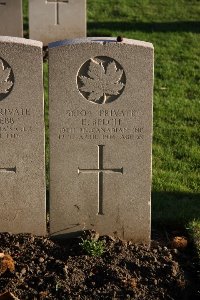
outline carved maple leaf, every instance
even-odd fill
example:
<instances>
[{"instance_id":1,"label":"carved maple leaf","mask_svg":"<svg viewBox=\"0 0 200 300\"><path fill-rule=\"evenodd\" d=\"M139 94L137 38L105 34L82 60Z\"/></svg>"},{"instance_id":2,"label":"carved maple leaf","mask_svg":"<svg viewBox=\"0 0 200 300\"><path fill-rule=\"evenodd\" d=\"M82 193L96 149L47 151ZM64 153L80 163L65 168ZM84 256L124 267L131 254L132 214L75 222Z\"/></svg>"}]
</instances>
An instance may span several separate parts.
<instances>
[{"instance_id":1,"label":"carved maple leaf","mask_svg":"<svg viewBox=\"0 0 200 300\"><path fill-rule=\"evenodd\" d=\"M120 90L124 87L124 84L119 82L122 76L123 72L123 70L117 69L116 63L113 61L108 64L106 70L102 62L100 63L96 62L96 61L91 59L90 66L89 64L88 76L90 77L80 76L81 82L82 80L83 86L79 89L84 92L89 93L88 100L96 102L97 101L101 98L103 98L103 103L106 103L107 97L107 96L118 95Z\"/></svg>"},{"instance_id":2,"label":"carved maple leaf","mask_svg":"<svg viewBox=\"0 0 200 300\"><path fill-rule=\"evenodd\" d=\"M10 68L6 68L5 70L3 62L0 58L0 95L1 93L5 94L8 93L10 88L13 86L13 82L8 80L10 75L11 70Z\"/></svg>"}]
</instances>

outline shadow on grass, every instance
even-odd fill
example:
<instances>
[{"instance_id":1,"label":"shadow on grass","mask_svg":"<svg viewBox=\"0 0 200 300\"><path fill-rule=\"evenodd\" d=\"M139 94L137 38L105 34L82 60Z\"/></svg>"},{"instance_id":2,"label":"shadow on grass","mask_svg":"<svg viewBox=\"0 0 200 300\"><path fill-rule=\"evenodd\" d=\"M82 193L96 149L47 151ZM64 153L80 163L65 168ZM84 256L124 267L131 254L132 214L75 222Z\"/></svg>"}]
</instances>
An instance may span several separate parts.
<instances>
[{"instance_id":1,"label":"shadow on grass","mask_svg":"<svg viewBox=\"0 0 200 300\"><path fill-rule=\"evenodd\" d=\"M29 19L28 14L29 16L28 7L28 1L23 1L23 28L24 36L25 38L29 38Z\"/></svg>"},{"instance_id":2,"label":"shadow on grass","mask_svg":"<svg viewBox=\"0 0 200 300\"><path fill-rule=\"evenodd\" d=\"M158 226L159 225L169 227L186 227L189 222L195 219L200 221L200 194L187 193L173 192L156 192L152 191L152 225Z\"/></svg>"},{"instance_id":3,"label":"shadow on grass","mask_svg":"<svg viewBox=\"0 0 200 300\"><path fill-rule=\"evenodd\" d=\"M173 229L185 229L190 221L196 220L200 220L200 194L189 193L171 192L158 192L152 191L152 210L151 214L152 218L152 227L164 227ZM70 228L65 228L60 231L59 237L63 238L68 237L74 237L82 233L78 230L71 234L62 234L62 232L67 230ZM50 210L49 191L47 188L47 195L46 193L47 201L47 216L49 216ZM71 226L79 228L81 224L74 224ZM48 231L49 233L49 219L47 222Z\"/></svg>"},{"instance_id":4,"label":"shadow on grass","mask_svg":"<svg viewBox=\"0 0 200 300\"><path fill-rule=\"evenodd\" d=\"M148 23L134 22L128 21L130 22L88 22L88 28L91 37L91 35L95 36L97 34L96 30L104 30L129 31L133 31L152 32L185 32L200 33L200 22L196 21L174 22L154 22Z\"/></svg>"},{"instance_id":5,"label":"shadow on grass","mask_svg":"<svg viewBox=\"0 0 200 300\"><path fill-rule=\"evenodd\" d=\"M29 37L29 28L28 21L28 17L23 18L25 19L23 26L24 37L28 39Z\"/></svg>"}]
</instances>

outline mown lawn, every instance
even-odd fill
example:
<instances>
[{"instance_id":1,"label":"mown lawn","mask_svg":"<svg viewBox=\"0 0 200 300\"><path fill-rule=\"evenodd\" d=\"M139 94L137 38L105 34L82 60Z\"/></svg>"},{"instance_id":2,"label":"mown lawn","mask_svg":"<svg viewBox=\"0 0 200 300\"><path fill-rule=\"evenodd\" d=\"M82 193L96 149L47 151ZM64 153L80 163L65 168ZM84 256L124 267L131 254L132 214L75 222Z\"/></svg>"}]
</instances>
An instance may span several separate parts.
<instances>
[{"instance_id":1,"label":"mown lawn","mask_svg":"<svg viewBox=\"0 0 200 300\"><path fill-rule=\"evenodd\" d=\"M200 114L200 21L200 2L196 0L111 0L87 0L88 22L88 36L116 36L120 35L124 37L152 42L155 48L155 75L154 98L154 126L153 149L153 175L152 198L152 219L153 225L188 227L188 223L193 228L192 232L199 233L200 223L200 152L199 148L200 142L200 130L199 126ZM48 116L47 103L47 64L45 64L45 83L46 121ZM24 8L26 12L25 21L25 29L28 30L27 4L24 0ZM48 142L47 144L47 155L48 153ZM48 169L48 158L47 160L47 171Z\"/></svg>"}]
</instances>

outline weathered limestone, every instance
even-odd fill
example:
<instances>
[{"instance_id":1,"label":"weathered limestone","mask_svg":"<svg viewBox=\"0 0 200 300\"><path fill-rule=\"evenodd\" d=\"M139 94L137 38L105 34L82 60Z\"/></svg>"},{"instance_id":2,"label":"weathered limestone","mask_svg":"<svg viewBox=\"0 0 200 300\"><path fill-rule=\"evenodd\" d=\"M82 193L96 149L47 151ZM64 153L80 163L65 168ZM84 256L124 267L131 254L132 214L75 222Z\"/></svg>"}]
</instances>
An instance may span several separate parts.
<instances>
[{"instance_id":1,"label":"weathered limestone","mask_svg":"<svg viewBox=\"0 0 200 300\"><path fill-rule=\"evenodd\" d=\"M44 143L43 93L42 42L33 41L20 38L0 37L0 145L0 204L1 208L0 219L0 232L7 231L14 233L26 232L41 235L46 233L45 184Z\"/></svg>"},{"instance_id":2,"label":"weathered limestone","mask_svg":"<svg viewBox=\"0 0 200 300\"><path fill-rule=\"evenodd\" d=\"M120 44L113 38L88 38L59 42L50 44L49 52L50 102L50 198L51 203L50 220L50 230L52 235L74 234L87 229L95 229L101 234L116 235L124 239L130 239L136 242L150 242L150 218L151 166L152 124L153 65L153 46L149 43L125 39Z\"/></svg>"},{"instance_id":3,"label":"weathered limestone","mask_svg":"<svg viewBox=\"0 0 200 300\"><path fill-rule=\"evenodd\" d=\"M22 0L0 0L0 36L8 36L19 37L23 37L23 23L22 4Z\"/></svg>"},{"instance_id":4,"label":"weathered limestone","mask_svg":"<svg viewBox=\"0 0 200 300\"><path fill-rule=\"evenodd\" d=\"M52 41L56 41L68 38L86 37L86 0L29 0L29 24L30 38L42 41L45 45Z\"/></svg>"}]
</instances>

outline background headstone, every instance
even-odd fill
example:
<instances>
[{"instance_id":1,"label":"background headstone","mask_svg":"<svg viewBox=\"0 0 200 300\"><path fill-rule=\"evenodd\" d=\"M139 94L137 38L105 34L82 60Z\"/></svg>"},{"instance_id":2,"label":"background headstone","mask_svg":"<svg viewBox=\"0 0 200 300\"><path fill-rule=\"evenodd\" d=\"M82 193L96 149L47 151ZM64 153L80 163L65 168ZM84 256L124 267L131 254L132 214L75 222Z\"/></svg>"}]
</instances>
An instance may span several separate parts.
<instances>
[{"instance_id":1,"label":"background headstone","mask_svg":"<svg viewBox=\"0 0 200 300\"><path fill-rule=\"evenodd\" d=\"M45 45L53 41L62 40L68 38L86 37L86 0L29 0L29 28L30 38L42 41Z\"/></svg>"},{"instance_id":2,"label":"background headstone","mask_svg":"<svg viewBox=\"0 0 200 300\"><path fill-rule=\"evenodd\" d=\"M45 193L45 174L44 151L44 129L43 106L43 79L42 43L20 38L0 37L0 146L0 232L8 231L14 233L27 232L40 235L46 233L46 216Z\"/></svg>"},{"instance_id":3,"label":"background headstone","mask_svg":"<svg viewBox=\"0 0 200 300\"><path fill-rule=\"evenodd\" d=\"M0 0L0 36L8 36L19 37L23 37L23 23L22 4L22 0Z\"/></svg>"},{"instance_id":4,"label":"background headstone","mask_svg":"<svg viewBox=\"0 0 200 300\"><path fill-rule=\"evenodd\" d=\"M50 230L53 235L71 234L88 229L95 229L101 234L116 235L124 239L131 239L137 242L150 242L150 218L151 166L152 124L153 65L153 46L149 43L125 39L122 43L117 43L115 38L88 38L59 42L50 44L49 52L50 110L50 198L51 203L50 220Z\"/></svg>"}]
</instances>

